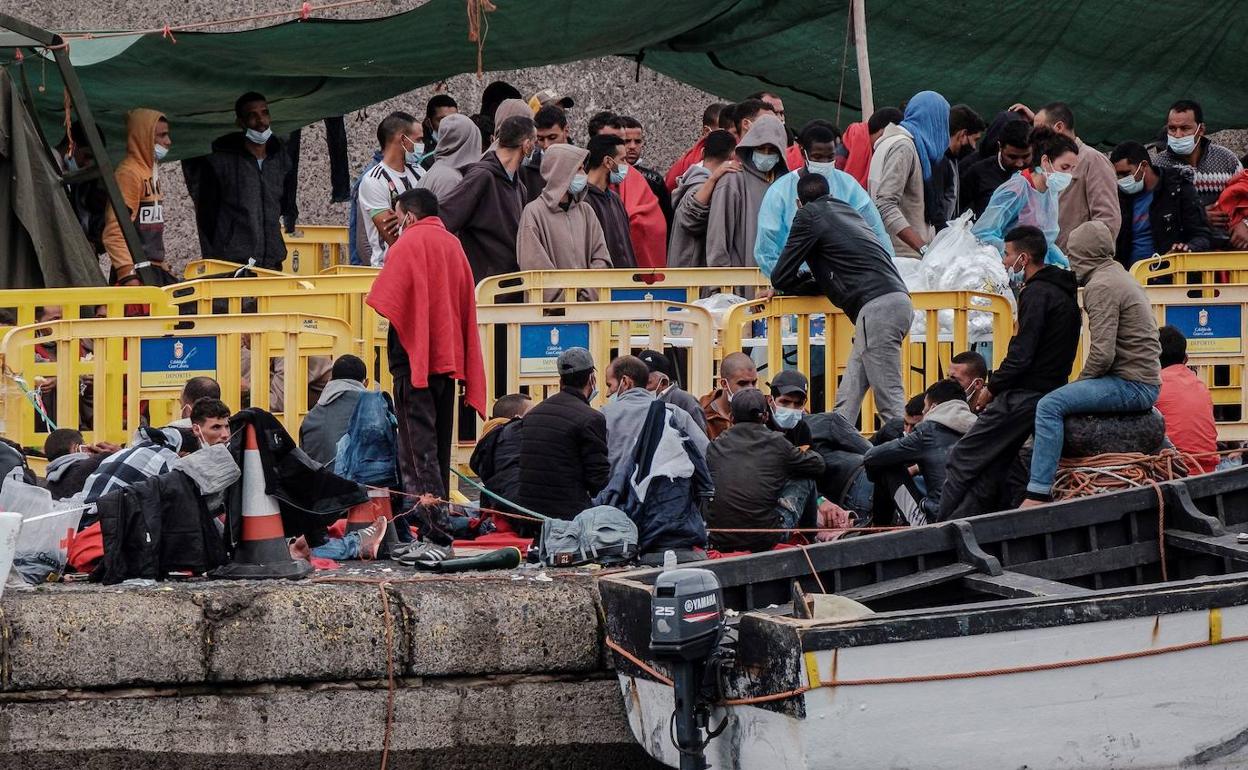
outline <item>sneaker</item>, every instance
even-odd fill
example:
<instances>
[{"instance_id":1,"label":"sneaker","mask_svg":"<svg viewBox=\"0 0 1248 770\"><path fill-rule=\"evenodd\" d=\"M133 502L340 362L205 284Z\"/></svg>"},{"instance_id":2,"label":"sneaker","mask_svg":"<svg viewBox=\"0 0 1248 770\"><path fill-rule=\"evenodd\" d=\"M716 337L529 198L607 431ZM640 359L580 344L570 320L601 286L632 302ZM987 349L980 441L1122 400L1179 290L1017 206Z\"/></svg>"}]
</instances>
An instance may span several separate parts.
<instances>
[{"instance_id":1,"label":"sneaker","mask_svg":"<svg viewBox=\"0 0 1248 770\"><path fill-rule=\"evenodd\" d=\"M374 522L364 529L358 531L359 541L359 559L365 561L374 560L377 556L378 550L385 536L388 520L385 516L379 516Z\"/></svg>"},{"instance_id":2,"label":"sneaker","mask_svg":"<svg viewBox=\"0 0 1248 770\"><path fill-rule=\"evenodd\" d=\"M450 545L445 546L425 541L411 543L412 547L405 552L393 558L404 566L413 566L424 569L434 569L443 561L454 557L454 550Z\"/></svg>"}]
</instances>

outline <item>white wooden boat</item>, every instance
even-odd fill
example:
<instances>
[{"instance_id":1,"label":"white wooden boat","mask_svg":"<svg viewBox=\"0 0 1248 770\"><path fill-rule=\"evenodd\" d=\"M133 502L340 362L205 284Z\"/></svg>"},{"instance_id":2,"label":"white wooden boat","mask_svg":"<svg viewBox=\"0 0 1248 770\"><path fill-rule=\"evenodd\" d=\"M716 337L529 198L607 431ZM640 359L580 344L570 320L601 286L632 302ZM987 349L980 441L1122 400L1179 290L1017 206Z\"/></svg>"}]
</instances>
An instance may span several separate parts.
<instances>
[{"instance_id":1,"label":"white wooden boat","mask_svg":"<svg viewBox=\"0 0 1248 770\"><path fill-rule=\"evenodd\" d=\"M702 564L719 578L725 606L736 613L723 637L711 725L726 724L704 751L713 768L992 768L1111 768L1248 767L1248 547L1236 535L1248 531L1248 472L1246 468L1161 485L1162 506L1154 489L1146 488L905 531L846 539L808 549L780 551ZM681 759L670 738L674 690L662 681L670 672L649 650L651 589L660 569L609 576L599 582L615 664L634 735L653 757L675 768ZM874 612L849 620L804 619L800 592L820 593L820 582L828 592L853 599Z\"/></svg>"}]
</instances>

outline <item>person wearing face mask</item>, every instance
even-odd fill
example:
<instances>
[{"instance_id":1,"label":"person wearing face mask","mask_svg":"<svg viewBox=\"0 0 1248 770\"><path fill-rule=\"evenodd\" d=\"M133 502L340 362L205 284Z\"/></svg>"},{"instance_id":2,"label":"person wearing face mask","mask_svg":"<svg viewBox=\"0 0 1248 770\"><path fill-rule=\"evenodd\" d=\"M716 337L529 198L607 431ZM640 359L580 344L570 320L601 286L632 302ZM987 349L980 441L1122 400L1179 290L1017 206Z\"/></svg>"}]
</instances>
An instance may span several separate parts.
<instances>
[{"instance_id":1,"label":"person wearing face mask","mask_svg":"<svg viewBox=\"0 0 1248 770\"><path fill-rule=\"evenodd\" d=\"M997 151L986 157L969 164L962 172L959 193L959 211L972 210L977 219L982 216L990 201L992 194L1013 175L1031 166L1032 152L1030 141L1031 125L1027 121L1007 113L996 136Z\"/></svg>"},{"instance_id":2,"label":"person wearing face mask","mask_svg":"<svg viewBox=\"0 0 1248 770\"><path fill-rule=\"evenodd\" d=\"M983 387L988 376L987 362L982 354L969 350L956 354L951 358L947 377L957 382L963 387L965 398L968 402L972 401Z\"/></svg>"},{"instance_id":3,"label":"person wearing face mask","mask_svg":"<svg viewBox=\"0 0 1248 770\"><path fill-rule=\"evenodd\" d=\"M517 241L517 262L520 270L587 269L612 268L612 262L602 229L594 210L586 201L588 178L582 167L589 151L569 145L552 145L543 153L542 170L545 181L543 192L538 199L526 205L521 216ZM543 294L545 302L557 302L563 298L563 289L548 289ZM577 301L594 301L598 293L591 289L577 290Z\"/></svg>"},{"instance_id":4,"label":"person wearing face mask","mask_svg":"<svg viewBox=\"0 0 1248 770\"><path fill-rule=\"evenodd\" d=\"M613 267L618 268L632 268L638 265L629 232L629 219L622 200L611 188L611 184L617 184L624 179L628 169L626 161L623 139L615 135L601 134L591 138L587 147L588 154L586 160L587 192L586 201L593 209L601 226Z\"/></svg>"},{"instance_id":5,"label":"person wearing face mask","mask_svg":"<svg viewBox=\"0 0 1248 770\"><path fill-rule=\"evenodd\" d=\"M734 394L742 389L758 387L758 374L754 362L746 353L736 352L726 356L720 364L719 387L711 393L703 396L699 400L704 413L707 434L712 441L727 429L731 423L731 402Z\"/></svg>"},{"instance_id":6,"label":"person wearing face mask","mask_svg":"<svg viewBox=\"0 0 1248 770\"><path fill-rule=\"evenodd\" d=\"M1035 415L1035 439L1024 507L1052 501L1052 489L1064 443L1064 417L1081 413L1129 413L1150 411L1158 397L1161 383L1160 366L1161 349L1155 316L1144 288L1114 258L1114 237L1102 222L1092 221L1075 228L1068 245L1073 272L1083 287L1083 305L1088 317L1089 348L1079 378L1048 393L1037 403Z\"/></svg>"},{"instance_id":7,"label":"person wearing face mask","mask_svg":"<svg viewBox=\"0 0 1248 770\"><path fill-rule=\"evenodd\" d=\"M667 265L667 238L669 223L666 212L670 207L670 197L659 179L653 185L650 180L632 165L640 158L644 142L639 122L632 118L611 113L600 113L591 118L588 128L591 139L600 136L617 136L623 141L624 165L617 167L618 175L610 180L611 189L618 194L628 215L629 238L637 266L644 268L661 268ZM667 202L667 210L659 197L659 192Z\"/></svg>"},{"instance_id":8,"label":"person wearing face mask","mask_svg":"<svg viewBox=\"0 0 1248 770\"><path fill-rule=\"evenodd\" d=\"M754 257L760 211L765 195L774 182L789 172L784 156L787 139L783 125L773 114L760 113L736 148L736 155L741 164L741 172L722 179L711 196L708 219L706 247L707 265L713 267L751 267L757 264Z\"/></svg>"},{"instance_id":9,"label":"person wearing face mask","mask_svg":"<svg viewBox=\"0 0 1248 770\"><path fill-rule=\"evenodd\" d=\"M480 132L467 116L452 113L439 122L440 140L434 154L435 160L431 168L420 180L417 186L423 189L429 189L443 201L463 180L463 170L481 159Z\"/></svg>"},{"instance_id":10,"label":"person wearing face mask","mask_svg":"<svg viewBox=\"0 0 1248 770\"><path fill-rule=\"evenodd\" d=\"M951 107L949 111L949 144L942 158L934 164L932 177L925 182L925 207L927 221L937 233L962 212L959 206L960 194L960 162L972 155L986 128L984 120L972 109L966 105L960 104Z\"/></svg>"},{"instance_id":11,"label":"person wearing face mask","mask_svg":"<svg viewBox=\"0 0 1248 770\"><path fill-rule=\"evenodd\" d=\"M809 397L809 382L805 375L795 370L785 370L776 375L768 385L770 391L769 402L771 409L770 427L781 432L794 446L805 447L812 445L813 438L809 425L804 421L805 410Z\"/></svg>"},{"instance_id":12,"label":"person wearing face mask","mask_svg":"<svg viewBox=\"0 0 1248 770\"><path fill-rule=\"evenodd\" d=\"M196 376L187 381L179 397L180 418L169 423L168 427L190 429L192 424L190 418L193 405L201 399L220 399L221 391L219 383L213 378L206 376Z\"/></svg>"},{"instance_id":13,"label":"person wearing face mask","mask_svg":"<svg viewBox=\"0 0 1248 770\"><path fill-rule=\"evenodd\" d=\"M798 205L797 187L800 179L809 173L816 173L827 179L832 197L853 207L874 231L881 245L888 253L890 257L894 255L892 243L879 212L864 188L850 175L835 168L836 135L826 121L814 120L805 125L798 136L798 144L802 148L804 164L780 178L766 191L759 212L754 254L755 261L765 276L770 277L787 240Z\"/></svg>"},{"instance_id":14,"label":"person wearing face mask","mask_svg":"<svg viewBox=\"0 0 1248 770\"><path fill-rule=\"evenodd\" d=\"M1208 223L1211 229L1212 249L1222 250L1228 247L1228 214L1216 206L1218 198L1232 177L1242 170L1243 166L1233 152L1207 138L1202 106L1196 101L1184 99L1175 102L1169 109L1166 124L1166 147L1153 158L1154 166L1163 169L1180 169L1193 182L1200 202L1205 208Z\"/></svg>"},{"instance_id":15,"label":"person wearing face mask","mask_svg":"<svg viewBox=\"0 0 1248 770\"><path fill-rule=\"evenodd\" d=\"M452 556L449 515L444 503L426 502L430 496L444 501L450 473L451 447L458 386L463 383L464 402L484 418L486 398L485 374L476 315L475 282L464 247L442 224L437 198L428 190L415 189L403 193L395 204L403 232L393 246L365 301L389 322L387 348L398 427L399 470L407 500L421 500L414 509L422 543L406 553L403 560L428 565ZM512 141L505 123L502 146Z\"/></svg>"},{"instance_id":16,"label":"person wearing face mask","mask_svg":"<svg viewBox=\"0 0 1248 770\"><path fill-rule=\"evenodd\" d=\"M954 379L946 379L933 384L924 394L923 416L913 429L898 438L873 447L864 455L864 466L875 485L873 520L874 526L889 526L894 523L915 526L934 522L939 511L949 451L975 423L976 417L967 403L963 386ZM911 473L912 467L917 467L918 474Z\"/></svg>"},{"instance_id":17,"label":"person wearing face mask","mask_svg":"<svg viewBox=\"0 0 1248 770\"><path fill-rule=\"evenodd\" d=\"M675 368L668 356L653 350L646 350L637 355L646 365L650 374L646 388L655 394L658 399L678 407L688 413L701 430L706 433L706 422L704 413L697 398L684 390L677 384Z\"/></svg>"},{"instance_id":18,"label":"person wearing face mask","mask_svg":"<svg viewBox=\"0 0 1248 770\"><path fill-rule=\"evenodd\" d=\"M258 267L280 271L287 254L282 228L283 197L297 181L291 173L292 161L284 142L273 134L267 101L260 93L248 92L239 97L233 106L239 131L215 139L209 156L188 161L183 164L188 190L194 202L202 255L243 264L254 258Z\"/></svg>"},{"instance_id":19,"label":"person wearing face mask","mask_svg":"<svg viewBox=\"0 0 1248 770\"><path fill-rule=\"evenodd\" d=\"M1111 163L1103 153L1084 144L1075 133L1075 118L1070 106L1063 102L1052 102L1035 113L1033 123L1037 128L1047 128L1075 143L1077 150L1077 163L1071 171L1073 179L1061 198L1059 208L1059 232L1056 242L1058 248L1064 250L1068 239L1075 228L1088 221L1101 221L1106 225L1112 235L1116 237L1122 223L1120 211L1117 201L1116 177Z\"/></svg>"},{"instance_id":20,"label":"person wearing face mask","mask_svg":"<svg viewBox=\"0 0 1248 770\"><path fill-rule=\"evenodd\" d=\"M384 267L388 249L399 238L399 216L394 210L394 204L403 193L417 188L425 173L419 164L423 152L422 127L407 113L393 113L381 121L377 130L378 142L382 149L382 160L366 173L359 186L357 200L364 224L373 267Z\"/></svg>"},{"instance_id":21,"label":"person wearing face mask","mask_svg":"<svg viewBox=\"0 0 1248 770\"><path fill-rule=\"evenodd\" d=\"M980 240L1004 252L1004 235L1018 226L1031 226L1039 228L1047 240L1046 264L1068 267L1067 259L1056 243L1059 230L1059 197L1070 184L1077 161L1078 148L1072 139L1039 126L1031 131L1030 139L1035 166L1017 173L996 189L983 213L972 227L972 233Z\"/></svg>"},{"instance_id":22,"label":"person wearing face mask","mask_svg":"<svg viewBox=\"0 0 1248 770\"><path fill-rule=\"evenodd\" d=\"M528 198L527 188L519 172L521 165L536 145L536 131L531 117L515 116L506 119L496 129L496 149L486 152L481 160L464 168L461 183L440 202L441 219L448 230L459 237L472 269L474 280L478 282L490 276L517 271L516 242L520 217Z\"/></svg>"},{"instance_id":23,"label":"person wearing face mask","mask_svg":"<svg viewBox=\"0 0 1248 770\"><path fill-rule=\"evenodd\" d=\"M422 124L423 131L426 148L425 157L421 164L427 171L431 168L437 157L436 150L441 142L442 134L442 121L449 116L459 114L458 105L455 99L448 94L440 93L429 98L426 107L426 116ZM477 145L480 148L480 134L478 130Z\"/></svg>"},{"instance_id":24,"label":"person wearing face mask","mask_svg":"<svg viewBox=\"0 0 1248 770\"><path fill-rule=\"evenodd\" d=\"M139 108L129 112L126 117L127 140L126 155L116 168L114 176L127 210L131 213L143 250L144 261L135 264L112 206L107 207L103 232L101 238L110 259L110 282L115 285L167 285L176 281L165 265L163 204L157 165L167 154L172 145L169 122L164 115L154 110Z\"/></svg>"},{"instance_id":25,"label":"person wearing face mask","mask_svg":"<svg viewBox=\"0 0 1248 770\"><path fill-rule=\"evenodd\" d=\"M949 146L949 104L944 97L933 91L921 91L908 101L901 124L886 126L875 146L868 175L868 188L892 239L897 256L921 258L934 234L925 218L925 200L924 185L930 183L934 170Z\"/></svg>"},{"instance_id":26,"label":"person wearing face mask","mask_svg":"<svg viewBox=\"0 0 1248 770\"><path fill-rule=\"evenodd\" d=\"M591 403L597 395L595 364L588 350L574 346L561 352L556 362L561 390L532 407L524 417L520 430L520 446L516 504L555 518L570 520L591 505L591 500L607 483L609 475L607 420Z\"/></svg>"},{"instance_id":27,"label":"person wearing face mask","mask_svg":"<svg viewBox=\"0 0 1248 770\"><path fill-rule=\"evenodd\" d=\"M1071 271L1045 263L1049 246L1043 233L1035 226L1018 226L1006 234L1003 264L1010 273L1022 273L1022 287L1018 302L1017 328L1004 359L977 394L970 408L979 415L973 427L950 449L936 522L994 511L1003 507L1003 482L1033 430L1036 407L1041 398L1068 382L1079 344L1082 327L1075 275Z\"/></svg>"},{"instance_id":28,"label":"person wearing face mask","mask_svg":"<svg viewBox=\"0 0 1248 770\"><path fill-rule=\"evenodd\" d=\"M1118 178L1119 198L1123 225L1116 238L1116 260L1128 269L1139 260L1174 251L1207 251L1210 247L1209 231L1204 208L1200 203L1194 186L1178 169L1157 167L1153 164L1145 147L1135 142L1123 142L1111 152L1110 159Z\"/></svg>"},{"instance_id":29,"label":"person wearing face mask","mask_svg":"<svg viewBox=\"0 0 1248 770\"><path fill-rule=\"evenodd\" d=\"M710 546L722 552L746 551L758 552L772 549L785 538L782 532L773 531L802 525L813 526L815 519L815 486L825 469L824 458L816 452L794 445L769 426L772 411L764 394L756 388L747 388L738 392L732 403L732 425L707 448L706 458L716 493L707 510L708 529L745 529L774 530L754 533L711 532ZM801 486L806 494L794 494L793 486Z\"/></svg>"},{"instance_id":30,"label":"person wearing face mask","mask_svg":"<svg viewBox=\"0 0 1248 770\"><path fill-rule=\"evenodd\" d=\"M635 356L625 354L612 361L605 373L607 390L611 397L601 409L607 425L608 457L613 475L621 463L628 462L638 437L642 433L651 404L656 400L656 395L647 388L651 373L645 363ZM706 436L686 411L672 404L667 404L666 409L672 424L686 435L699 457L704 457L709 442Z\"/></svg>"}]
</instances>

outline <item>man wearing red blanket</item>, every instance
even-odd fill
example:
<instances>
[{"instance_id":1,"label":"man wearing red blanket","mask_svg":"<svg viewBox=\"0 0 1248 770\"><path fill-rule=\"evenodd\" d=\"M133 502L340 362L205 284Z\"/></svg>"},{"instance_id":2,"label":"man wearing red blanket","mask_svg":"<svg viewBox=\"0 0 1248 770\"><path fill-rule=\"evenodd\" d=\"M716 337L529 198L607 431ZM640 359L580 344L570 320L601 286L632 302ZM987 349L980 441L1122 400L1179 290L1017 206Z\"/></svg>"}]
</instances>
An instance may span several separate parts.
<instances>
[{"instance_id":1,"label":"man wearing red blanket","mask_svg":"<svg viewBox=\"0 0 1248 770\"><path fill-rule=\"evenodd\" d=\"M465 384L465 402L484 417L485 379L475 309L475 286L469 262L458 239L447 231L438 216L438 200L429 190L417 189L401 194L395 204L403 232L389 249L385 264L365 301L390 323L387 349L399 426L399 464L404 492L416 496L426 495L446 500L457 381ZM409 562L430 567L451 556L452 537L445 505L426 498L419 503L419 534L424 541L406 554Z\"/></svg>"}]
</instances>

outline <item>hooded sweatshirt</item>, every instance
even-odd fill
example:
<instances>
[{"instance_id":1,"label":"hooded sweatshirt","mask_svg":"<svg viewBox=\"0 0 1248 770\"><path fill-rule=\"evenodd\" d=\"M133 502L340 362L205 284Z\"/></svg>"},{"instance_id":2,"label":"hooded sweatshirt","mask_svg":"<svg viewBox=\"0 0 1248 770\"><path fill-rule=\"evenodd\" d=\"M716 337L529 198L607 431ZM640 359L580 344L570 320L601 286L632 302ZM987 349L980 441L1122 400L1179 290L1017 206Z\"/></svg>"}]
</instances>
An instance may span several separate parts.
<instances>
[{"instance_id":1,"label":"hooded sweatshirt","mask_svg":"<svg viewBox=\"0 0 1248 770\"><path fill-rule=\"evenodd\" d=\"M468 116L458 114L445 116L439 125L439 141L435 151L434 165L418 184L417 188L430 189L441 201L462 182L464 168L480 160L482 155L480 131Z\"/></svg>"},{"instance_id":2,"label":"hooded sweatshirt","mask_svg":"<svg viewBox=\"0 0 1248 770\"><path fill-rule=\"evenodd\" d=\"M464 168L462 182L440 201L440 218L446 229L459 237L471 267L474 281L479 282L487 277L516 271L516 238L521 214L526 202L526 188L517 175L509 175L495 153L487 152L480 161Z\"/></svg>"},{"instance_id":3,"label":"hooded sweatshirt","mask_svg":"<svg viewBox=\"0 0 1248 770\"><path fill-rule=\"evenodd\" d=\"M784 157L787 140L783 125L774 115L764 114L756 121L735 149L742 166L740 173L726 175L716 186L712 195L707 227L706 252L708 267L753 267L758 215L766 192L773 182L789 171ZM752 158L754 149L768 144L780 155L776 165L766 174L754 165Z\"/></svg>"},{"instance_id":4,"label":"hooded sweatshirt","mask_svg":"<svg viewBox=\"0 0 1248 770\"><path fill-rule=\"evenodd\" d=\"M165 118L163 114L151 109L139 108L127 113L127 145L126 156L116 168L115 177L123 200L137 228L145 259L162 267L165 257L163 238L164 223L160 187L156 168L154 131L157 122ZM134 273L136 266L127 246L115 213L110 205L106 213L106 221L102 238L116 277L121 279Z\"/></svg>"},{"instance_id":5,"label":"hooded sweatshirt","mask_svg":"<svg viewBox=\"0 0 1248 770\"><path fill-rule=\"evenodd\" d=\"M703 165L691 165L677 181L672 198L674 212L672 230L668 252L667 266L677 268L706 266L706 239L709 205L704 205L697 201L695 196L700 188L710 177L710 173Z\"/></svg>"},{"instance_id":6,"label":"hooded sweatshirt","mask_svg":"<svg viewBox=\"0 0 1248 770\"><path fill-rule=\"evenodd\" d=\"M1092 220L1073 229L1068 242L1068 254L1073 272L1084 287L1084 309L1088 317L1089 350L1079 380L1110 376L1147 384L1160 385L1160 346L1155 318L1144 288L1115 260L1115 239L1109 228L1099 220Z\"/></svg>"},{"instance_id":7,"label":"hooded sweatshirt","mask_svg":"<svg viewBox=\"0 0 1248 770\"><path fill-rule=\"evenodd\" d=\"M539 198L528 204L521 215L517 244L517 259L520 270L581 269L611 268L612 263L601 226L593 209L585 200L586 188L574 195L565 204L563 199L574 176L580 173L589 151L569 145L553 145L544 154L541 170L546 184ZM544 291L545 302L559 301L563 293L561 289ZM577 293L581 301L591 301L597 298L592 290L581 290Z\"/></svg>"},{"instance_id":8,"label":"hooded sweatshirt","mask_svg":"<svg viewBox=\"0 0 1248 770\"><path fill-rule=\"evenodd\" d=\"M864 455L863 462L870 472L918 464L928 494L920 504L929 521L935 521L940 509L940 497L944 485L949 451L974 424L977 418L963 399L956 399L938 404L932 407L910 433L872 448Z\"/></svg>"},{"instance_id":9,"label":"hooded sweatshirt","mask_svg":"<svg viewBox=\"0 0 1248 770\"><path fill-rule=\"evenodd\" d=\"M1010 341L1005 359L991 375L987 386L995 397L1010 390L1023 390L1046 394L1068 382L1082 331L1082 321L1077 300L1077 286L1074 274L1060 267L1046 265L1027 279L1019 294L1016 332Z\"/></svg>"}]
</instances>

